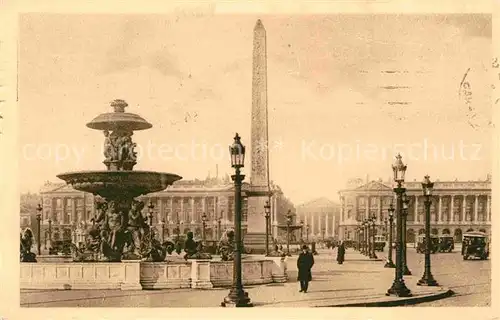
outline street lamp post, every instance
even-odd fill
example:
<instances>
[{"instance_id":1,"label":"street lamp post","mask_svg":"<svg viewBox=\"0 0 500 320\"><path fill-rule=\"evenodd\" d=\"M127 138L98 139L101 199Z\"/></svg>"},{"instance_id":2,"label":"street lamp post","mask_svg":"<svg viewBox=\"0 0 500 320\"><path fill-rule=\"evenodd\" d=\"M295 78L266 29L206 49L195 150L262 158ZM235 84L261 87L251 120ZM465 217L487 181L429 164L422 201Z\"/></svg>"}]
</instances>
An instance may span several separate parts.
<instances>
[{"instance_id":1,"label":"street lamp post","mask_svg":"<svg viewBox=\"0 0 500 320\"><path fill-rule=\"evenodd\" d=\"M265 214L265 221L266 233L265 248L266 256L269 256L269 229L270 211L270 204L267 200L264 206Z\"/></svg>"},{"instance_id":2,"label":"street lamp post","mask_svg":"<svg viewBox=\"0 0 500 320\"><path fill-rule=\"evenodd\" d=\"M161 236L162 244L165 240L165 226L166 222L165 218L163 218L160 223L161 223L162 233L162 238Z\"/></svg>"},{"instance_id":3,"label":"street lamp post","mask_svg":"<svg viewBox=\"0 0 500 320\"><path fill-rule=\"evenodd\" d=\"M405 174L407 167L402 161L402 156L398 154L395 162L392 166L394 177L394 181L396 182L397 186L393 189L396 194L397 198L396 206L397 216L396 236L397 240L396 253L396 259L395 278L392 285L387 291L386 295L395 295L401 297L408 297L412 295L410 290L406 286L403 279L402 247L403 243L402 236L402 219L403 203L402 195L406 190L403 186Z\"/></svg>"},{"instance_id":4,"label":"street lamp post","mask_svg":"<svg viewBox=\"0 0 500 320\"><path fill-rule=\"evenodd\" d=\"M223 212L224 211L221 211L221 215L218 217L217 222L217 227L218 233L217 235L218 239L217 238L218 242L222 236L221 223Z\"/></svg>"},{"instance_id":5,"label":"street lamp post","mask_svg":"<svg viewBox=\"0 0 500 320\"><path fill-rule=\"evenodd\" d=\"M430 181L430 176L426 175L422 184L423 192L425 200L424 199L425 211L425 270L423 275L421 279L417 283L417 285L424 286L437 286L439 285L432 275L431 270L431 266L430 253L431 249L430 232L430 211L431 199L433 188L434 183Z\"/></svg>"},{"instance_id":6,"label":"street lamp post","mask_svg":"<svg viewBox=\"0 0 500 320\"><path fill-rule=\"evenodd\" d=\"M309 243L309 226L310 225L306 224L306 242Z\"/></svg>"},{"instance_id":7,"label":"street lamp post","mask_svg":"<svg viewBox=\"0 0 500 320\"><path fill-rule=\"evenodd\" d=\"M290 229L292 222L292 217L291 210L289 210L287 216L286 215L287 221L287 255L290 256Z\"/></svg>"},{"instance_id":8,"label":"street lamp post","mask_svg":"<svg viewBox=\"0 0 500 320\"><path fill-rule=\"evenodd\" d=\"M364 221L364 237L365 247L364 254L365 256L369 256L370 252L370 237L369 226L369 222L366 218Z\"/></svg>"},{"instance_id":9,"label":"street lamp post","mask_svg":"<svg viewBox=\"0 0 500 320\"><path fill-rule=\"evenodd\" d=\"M364 236L365 238L364 229L364 221L360 221L360 227L359 225L360 233L360 253L363 254L364 254L365 246L365 241Z\"/></svg>"},{"instance_id":10,"label":"street lamp post","mask_svg":"<svg viewBox=\"0 0 500 320\"><path fill-rule=\"evenodd\" d=\"M300 230L300 237L302 243L304 239L303 238L303 234L304 222L302 219L300 222L301 229Z\"/></svg>"},{"instance_id":11,"label":"street lamp post","mask_svg":"<svg viewBox=\"0 0 500 320\"><path fill-rule=\"evenodd\" d=\"M393 226L394 212L395 210L392 203L391 202L389 209L388 208L389 216L389 231L388 258L386 263L383 267L390 268L395 268L395 266L392 259L392 253L393 233Z\"/></svg>"},{"instance_id":12,"label":"street lamp post","mask_svg":"<svg viewBox=\"0 0 500 320\"><path fill-rule=\"evenodd\" d=\"M378 259L378 258L375 252L375 238L376 218L374 215L371 219L371 224L370 222L371 228L371 237L372 249L370 255L370 259Z\"/></svg>"},{"instance_id":13,"label":"street lamp post","mask_svg":"<svg viewBox=\"0 0 500 320\"><path fill-rule=\"evenodd\" d=\"M37 225L37 245L38 255L41 255L41 220L42 216L41 213L43 209L41 205L39 204L38 204L36 209L37 211L36 215Z\"/></svg>"},{"instance_id":14,"label":"street lamp post","mask_svg":"<svg viewBox=\"0 0 500 320\"><path fill-rule=\"evenodd\" d=\"M235 210L234 226L235 236L235 240L233 264L233 284L228 295L224 299L220 306L250 307L253 306L247 292L244 292L242 280L242 270L241 251L242 247L241 234L241 230L242 210L241 206L242 202L241 195L241 186L245 176L241 174L240 169L244 167L245 148L241 143L239 135L237 133L234 139L234 143L229 148L231 159L231 166L235 169L235 173L232 177L235 192L234 196Z\"/></svg>"},{"instance_id":15,"label":"street lamp post","mask_svg":"<svg viewBox=\"0 0 500 320\"><path fill-rule=\"evenodd\" d=\"M154 207L155 207L151 200L150 199L148 207L149 213L149 222L150 236L150 240L154 239L153 238L153 227L152 223L153 219Z\"/></svg>"},{"instance_id":16,"label":"street lamp post","mask_svg":"<svg viewBox=\"0 0 500 320\"><path fill-rule=\"evenodd\" d=\"M409 206L410 200L408 196L404 192L403 197L403 204L402 231L402 237L403 243L402 250L403 271L403 275L412 275L412 274L407 265L407 248L406 225Z\"/></svg>"},{"instance_id":17,"label":"street lamp post","mask_svg":"<svg viewBox=\"0 0 500 320\"><path fill-rule=\"evenodd\" d=\"M202 218L202 242L205 243L206 239L206 225L207 217L205 213L203 213Z\"/></svg>"},{"instance_id":18,"label":"street lamp post","mask_svg":"<svg viewBox=\"0 0 500 320\"><path fill-rule=\"evenodd\" d=\"M49 253L50 255L50 250L52 246L52 221L50 217L49 216L48 225L48 232L49 236L48 247Z\"/></svg>"}]
</instances>

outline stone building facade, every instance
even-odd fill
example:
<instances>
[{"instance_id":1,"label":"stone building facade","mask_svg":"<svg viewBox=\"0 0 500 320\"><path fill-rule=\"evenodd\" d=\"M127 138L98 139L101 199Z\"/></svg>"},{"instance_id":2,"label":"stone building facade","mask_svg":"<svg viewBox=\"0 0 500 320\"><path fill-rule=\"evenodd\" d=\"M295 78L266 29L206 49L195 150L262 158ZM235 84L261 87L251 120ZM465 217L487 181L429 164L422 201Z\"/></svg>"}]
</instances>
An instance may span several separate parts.
<instances>
[{"instance_id":1,"label":"stone building facade","mask_svg":"<svg viewBox=\"0 0 500 320\"><path fill-rule=\"evenodd\" d=\"M313 200L297 206L297 219L304 222L303 237L305 240L314 241L325 239L337 238L339 228L340 208L340 204L332 201L326 198L319 198L314 200Z\"/></svg>"},{"instance_id":2,"label":"stone building facade","mask_svg":"<svg viewBox=\"0 0 500 320\"><path fill-rule=\"evenodd\" d=\"M431 207L431 233L439 235L444 234L450 234L454 236L456 242L460 242L463 233L472 230L485 232L491 235L491 181L489 177L482 181L434 181L434 189ZM382 233L386 231L384 222L388 215L388 209L395 196L393 189L392 182L372 181L365 181L358 179L351 182L346 189L339 191L341 205L340 234L341 239L355 240L355 229L363 219L374 216L376 217L377 233ZM411 243L415 241L416 235L424 233L424 200L421 183L417 181L405 182L406 193L410 199L407 220L407 242Z\"/></svg>"},{"instance_id":3,"label":"stone building facade","mask_svg":"<svg viewBox=\"0 0 500 320\"><path fill-rule=\"evenodd\" d=\"M146 203L143 213L144 217L149 217L149 211L147 207L151 201L154 206L152 218L153 225L159 234L163 234L165 238L179 234L185 234L189 231L193 232L196 237L201 237L203 228L202 215L206 214L205 235L207 240L216 240L228 228L234 228L234 191L232 182L227 175L224 179L208 178L204 180L182 180L175 183L163 191L138 198ZM92 194L79 191L64 183L57 184L47 183L41 190L43 212L42 221L42 236L49 239L49 218L51 222L51 240L58 240L71 239L72 235L79 226L84 226L88 229L92 224L91 220L95 215L94 198ZM272 185L274 193L271 199L271 222L273 234L276 234L281 215L286 215L289 205L289 201L278 186ZM243 199L242 208L243 217L242 230L245 235L247 227L246 217L248 198L249 184L244 183L242 187L242 195Z\"/></svg>"}]
</instances>

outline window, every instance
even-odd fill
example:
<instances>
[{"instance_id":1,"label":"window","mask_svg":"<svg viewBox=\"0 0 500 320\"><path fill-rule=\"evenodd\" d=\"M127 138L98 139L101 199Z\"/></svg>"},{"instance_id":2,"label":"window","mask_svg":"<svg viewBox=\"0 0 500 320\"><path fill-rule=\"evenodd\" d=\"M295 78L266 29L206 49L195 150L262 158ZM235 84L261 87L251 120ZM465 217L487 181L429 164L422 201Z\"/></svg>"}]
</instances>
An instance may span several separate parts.
<instances>
[{"instance_id":1,"label":"window","mask_svg":"<svg viewBox=\"0 0 500 320\"><path fill-rule=\"evenodd\" d=\"M359 205L365 205L365 198L363 197L359 198L358 197L358 201Z\"/></svg>"},{"instance_id":2,"label":"window","mask_svg":"<svg viewBox=\"0 0 500 320\"><path fill-rule=\"evenodd\" d=\"M57 207L61 207L62 205L62 200L60 199L56 199L56 205Z\"/></svg>"}]
</instances>

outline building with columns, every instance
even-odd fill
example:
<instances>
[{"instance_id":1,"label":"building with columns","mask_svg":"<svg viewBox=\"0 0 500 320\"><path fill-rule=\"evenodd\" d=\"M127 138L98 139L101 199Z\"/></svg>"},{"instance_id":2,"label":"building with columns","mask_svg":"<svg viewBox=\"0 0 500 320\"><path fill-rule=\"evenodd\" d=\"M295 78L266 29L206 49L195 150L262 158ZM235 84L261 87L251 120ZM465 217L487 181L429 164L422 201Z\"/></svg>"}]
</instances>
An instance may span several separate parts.
<instances>
[{"instance_id":1,"label":"building with columns","mask_svg":"<svg viewBox=\"0 0 500 320\"><path fill-rule=\"evenodd\" d=\"M491 180L489 175L484 181L434 181L434 189L431 207L431 233L436 235L447 234L453 235L456 242L460 242L464 232L471 231L482 231L491 235ZM377 231L382 233L386 230L384 221L388 216L388 209L395 196L393 190L392 181L385 182L379 181L365 181L361 179L351 180L346 189L339 191L341 205L340 234L342 239L355 240L355 229L363 219L374 216L376 217ZM407 242L411 243L415 241L416 235L424 233L425 214L424 201L421 182L413 180L404 184L407 195L410 199L407 220Z\"/></svg>"},{"instance_id":2,"label":"building with columns","mask_svg":"<svg viewBox=\"0 0 500 320\"><path fill-rule=\"evenodd\" d=\"M334 202L326 198L319 198L297 206L297 219L304 222L303 238L316 241L318 240L332 238L337 238L340 216L340 204Z\"/></svg>"},{"instance_id":3,"label":"building with columns","mask_svg":"<svg viewBox=\"0 0 500 320\"><path fill-rule=\"evenodd\" d=\"M207 240L216 240L228 228L234 228L234 191L232 182L227 175L224 179L210 178L203 180L181 180L176 182L163 191L138 198L146 203L143 214L146 218L150 215L148 207L150 200L154 206L152 220L159 235L163 232L165 238L192 231L196 237L201 237L203 228L202 215L206 215L205 234ZM95 215L95 200L92 194L79 191L64 183L46 183L40 192L42 200L43 213L42 218L42 239L63 240L69 240L80 224L89 228L92 224L91 220ZM286 216L290 203L279 187L273 184L272 188L270 224L273 236L277 235L279 224L286 219L280 216ZM249 184L243 182L242 191L243 202L242 207L243 219L242 228L243 234L246 234L246 218ZM49 218L51 222L50 235L49 230Z\"/></svg>"}]
</instances>

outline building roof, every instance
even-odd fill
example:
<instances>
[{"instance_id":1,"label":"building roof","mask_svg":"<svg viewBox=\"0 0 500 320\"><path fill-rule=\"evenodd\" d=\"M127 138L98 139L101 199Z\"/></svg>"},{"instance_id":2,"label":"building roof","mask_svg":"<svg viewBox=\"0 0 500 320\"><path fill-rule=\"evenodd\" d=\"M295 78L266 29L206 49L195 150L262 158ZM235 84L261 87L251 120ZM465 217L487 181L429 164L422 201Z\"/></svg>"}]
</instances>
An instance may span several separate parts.
<instances>
[{"instance_id":1,"label":"building roof","mask_svg":"<svg viewBox=\"0 0 500 320\"><path fill-rule=\"evenodd\" d=\"M488 179L484 180L472 181L459 181L458 179L454 181L444 181L434 180L434 190L455 190L459 189L466 190L491 190L491 181L488 176ZM347 188L339 191L339 193L345 192L356 191L392 191L393 187L392 182L385 182L373 180L363 184L348 184ZM414 181L405 181L404 186L407 190L413 190L422 189L421 181L412 180Z\"/></svg>"},{"instance_id":2,"label":"building roof","mask_svg":"<svg viewBox=\"0 0 500 320\"><path fill-rule=\"evenodd\" d=\"M339 204L325 197L320 197L304 203L297 206L298 208L311 207L334 207L339 205Z\"/></svg>"}]
</instances>

